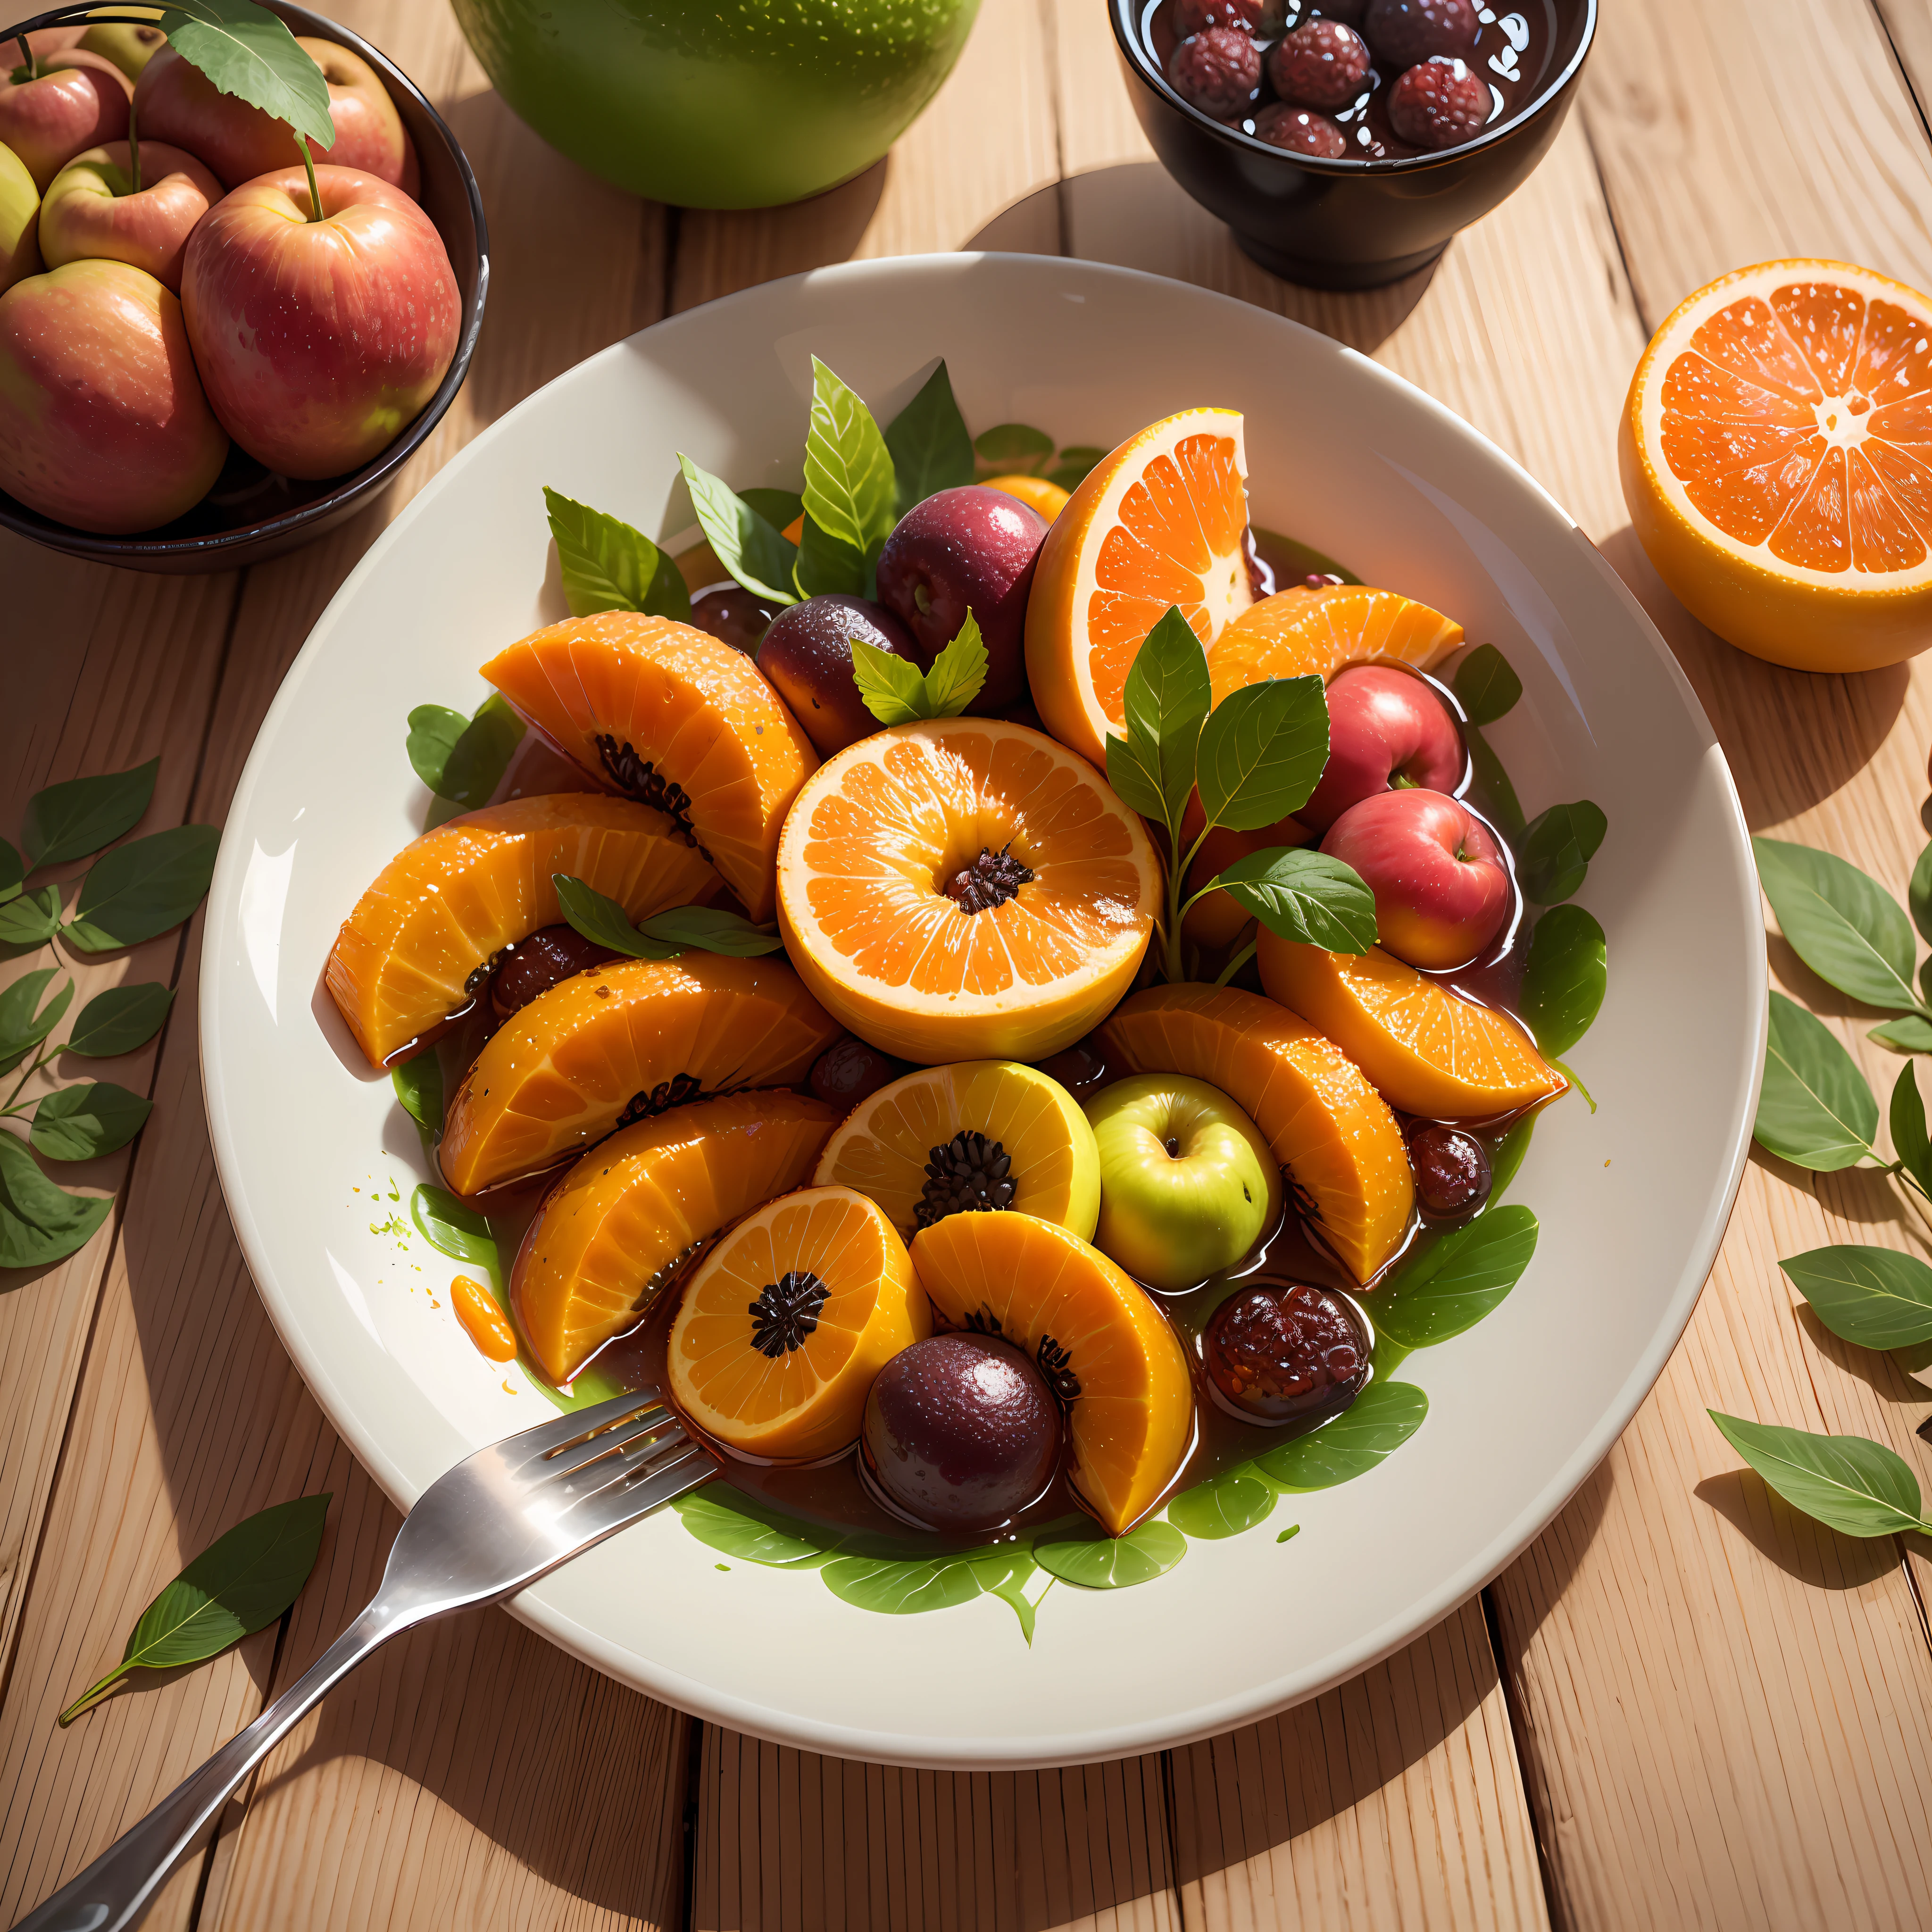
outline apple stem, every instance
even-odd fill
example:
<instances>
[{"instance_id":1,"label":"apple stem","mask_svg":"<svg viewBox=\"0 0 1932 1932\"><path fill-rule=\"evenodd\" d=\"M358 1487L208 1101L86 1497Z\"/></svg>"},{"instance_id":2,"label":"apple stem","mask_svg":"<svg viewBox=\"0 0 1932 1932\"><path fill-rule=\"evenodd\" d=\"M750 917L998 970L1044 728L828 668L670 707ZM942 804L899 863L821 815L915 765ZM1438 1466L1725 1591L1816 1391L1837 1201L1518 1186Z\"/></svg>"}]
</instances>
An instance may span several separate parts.
<instances>
[{"instance_id":1,"label":"apple stem","mask_svg":"<svg viewBox=\"0 0 1932 1932\"><path fill-rule=\"evenodd\" d=\"M22 64L26 68L29 82L38 77L37 64L30 39L24 32L17 38L22 58Z\"/></svg>"},{"instance_id":2,"label":"apple stem","mask_svg":"<svg viewBox=\"0 0 1932 1932\"><path fill-rule=\"evenodd\" d=\"M298 134L296 138L308 178L311 206L308 218L310 222L317 222L322 219L319 190L312 156L308 140Z\"/></svg>"},{"instance_id":3,"label":"apple stem","mask_svg":"<svg viewBox=\"0 0 1932 1932\"><path fill-rule=\"evenodd\" d=\"M141 192L142 182L136 109L131 100L129 107L128 136L130 158L130 194L137 194Z\"/></svg>"}]
</instances>

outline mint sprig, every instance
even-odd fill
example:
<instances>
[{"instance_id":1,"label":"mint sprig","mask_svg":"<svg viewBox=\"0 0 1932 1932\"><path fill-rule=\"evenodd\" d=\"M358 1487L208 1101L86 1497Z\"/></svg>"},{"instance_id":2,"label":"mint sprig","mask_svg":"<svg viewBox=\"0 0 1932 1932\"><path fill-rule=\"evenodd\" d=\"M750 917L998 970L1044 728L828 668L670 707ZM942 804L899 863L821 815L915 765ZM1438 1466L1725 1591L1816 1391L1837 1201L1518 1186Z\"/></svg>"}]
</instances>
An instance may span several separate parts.
<instances>
[{"instance_id":1,"label":"mint sprig","mask_svg":"<svg viewBox=\"0 0 1932 1932\"><path fill-rule=\"evenodd\" d=\"M854 637L851 640L854 678L862 702L883 725L956 716L963 712L983 686L988 666L988 655L976 620L970 610L959 633L938 655L929 670L922 673L917 665Z\"/></svg>"}]
</instances>

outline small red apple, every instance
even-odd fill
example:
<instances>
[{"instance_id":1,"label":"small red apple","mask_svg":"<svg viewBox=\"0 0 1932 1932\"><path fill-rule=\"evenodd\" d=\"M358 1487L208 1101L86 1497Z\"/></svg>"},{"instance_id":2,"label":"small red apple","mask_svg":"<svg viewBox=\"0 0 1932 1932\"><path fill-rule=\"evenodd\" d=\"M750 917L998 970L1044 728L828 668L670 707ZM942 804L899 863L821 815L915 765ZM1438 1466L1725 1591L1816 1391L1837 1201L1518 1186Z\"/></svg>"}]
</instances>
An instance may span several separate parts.
<instances>
[{"instance_id":1,"label":"small red apple","mask_svg":"<svg viewBox=\"0 0 1932 1932\"><path fill-rule=\"evenodd\" d=\"M1379 665L1360 665L1342 670L1329 685L1330 758L1315 791L1296 815L1316 830L1325 830L1356 802L1388 789L1392 780L1437 791L1452 793L1462 778L1465 756L1459 732L1446 707L1422 680L1406 670Z\"/></svg>"},{"instance_id":2,"label":"small red apple","mask_svg":"<svg viewBox=\"0 0 1932 1932\"><path fill-rule=\"evenodd\" d=\"M1510 908L1511 883L1498 847L1488 829L1461 802L1436 790L1412 788L1381 792L1351 806L1330 828L1319 849L1353 867L1374 892L1380 946L1421 970L1442 970L1463 966L1485 952L1502 927Z\"/></svg>"},{"instance_id":3,"label":"small red apple","mask_svg":"<svg viewBox=\"0 0 1932 1932\"><path fill-rule=\"evenodd\" d=\"M400 190L370 175L328 166L316 170L322 219L311 220L308 182L299 166L250 182L230 193L202 219L188 239L182 302L196 362L214 412L236 442L272 471L315 480L355 471L387 448L430 400L454 356L462 317L460 296L441 237L423 212Z\"/></svg>"},{"instance_id":4,"label":"small red apple","mask_svg":"<svg viewBox=\"0 0 1932 1932\"><path fill-rule=\"evenodd\" d=\"M67 49L40 59L39 77L26 82L0 77L0 140L24 163L42 194L66 162L85 149L125 137L131 86L118 68L104 58L76 49Z\"/></svg>"},{"instance_id":5,"label":"small red apple","mask_svg":"<svg viewBox=\"0 0 1932 1932\"><path fill-rule=\"evenodd\" d=\"M39 216L39 238L41 257L50 268L81 259L113 259L145 269L178 295L186 241L195 225L224 194L218 182L200 162L183 151L156 140L140 143L141 189L133 190L130 145L123 140L86 151L67 164L48 189Z\"/></svg>"}]
</instances>

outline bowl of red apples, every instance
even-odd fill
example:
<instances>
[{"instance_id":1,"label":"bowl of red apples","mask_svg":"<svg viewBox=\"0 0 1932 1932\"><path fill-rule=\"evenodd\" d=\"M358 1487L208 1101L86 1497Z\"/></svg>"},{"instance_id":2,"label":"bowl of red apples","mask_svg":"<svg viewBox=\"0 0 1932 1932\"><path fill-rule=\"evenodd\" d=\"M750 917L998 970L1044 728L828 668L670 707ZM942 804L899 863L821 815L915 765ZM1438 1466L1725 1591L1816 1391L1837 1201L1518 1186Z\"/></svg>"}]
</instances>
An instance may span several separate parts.
<instances>
[{"instance_id":1,"label":"bowl of red apples","mask_svg":"<svg viewBox=\"0 0 1932 1932\"><path fill-rule=\"evenodd\" d=\"M278 556L345 519L383 490L446 410L468 370L488 292L488 234L476 178L454 136L421 91L378 51L347 30L297 4L224 5L214 22L175 5L59 6L0 35L0 525L66 554L154 572L220 570Z\"/></svg>"}]
</instances>

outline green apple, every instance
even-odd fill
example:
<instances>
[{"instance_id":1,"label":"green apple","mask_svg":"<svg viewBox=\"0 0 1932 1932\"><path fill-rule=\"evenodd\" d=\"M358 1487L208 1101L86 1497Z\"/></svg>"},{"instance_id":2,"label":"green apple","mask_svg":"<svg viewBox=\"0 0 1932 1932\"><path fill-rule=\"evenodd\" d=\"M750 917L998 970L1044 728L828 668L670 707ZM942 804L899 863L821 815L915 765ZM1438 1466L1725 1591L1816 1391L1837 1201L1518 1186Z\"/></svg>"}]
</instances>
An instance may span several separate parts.
<instances>
[{"instance_id":1,"label":"green apple","mask_svg":"<svg viewBox=\"0 0 1932 1932\"><path fill-rule=\"evenodd\" d=\"M879 159L929 101L958 58L980 0L454 0L457 20L485 71L510 106L545 140L592 172L632 192L681 206L724 209L779 205L820 193L859 174Z\"/></svg>"},{"instance_id":2,"label":"green apple","mask_svg":"<svg viewBox=\"0 0 1932 1932\"><path fill-rule=\"evenodd\" d=\"M1148 1074L1125 1079L1102 1090L1085 1108L1099 1150L1102 1200L1095 1244L1130 1274L1157 1288L1180 1289L1196 1285L1239 1260L1276 1222L1282 1203L1280 1172L1266 1141L1249 1118L1225 1093L1200 1080L1172 1074Z\"/></svg>"},{"instance_id":3,"label":"green apple","mask_svg":"<svg viewBox=\"0 0 1932 1932\"><path fill-rule=\"evenodd\" d=\"M38 273L41 266L37 239L40 197L32 177L26 166L7 146L0 143L0 292L17 281Z\"/></svg>"},{"instance_id":4,"label":"green apple","mask_svg":"<svg viewBox=\"0 0 1932 1932\"><path fill-rule=\"evenodd\" d=\"M83 50L100 55L116 65L131 80L137 80L149 59L166 41L166 34L157 26L123 23L98 24L88 28L79 44Z\"/></svg>"}]
</instances>

